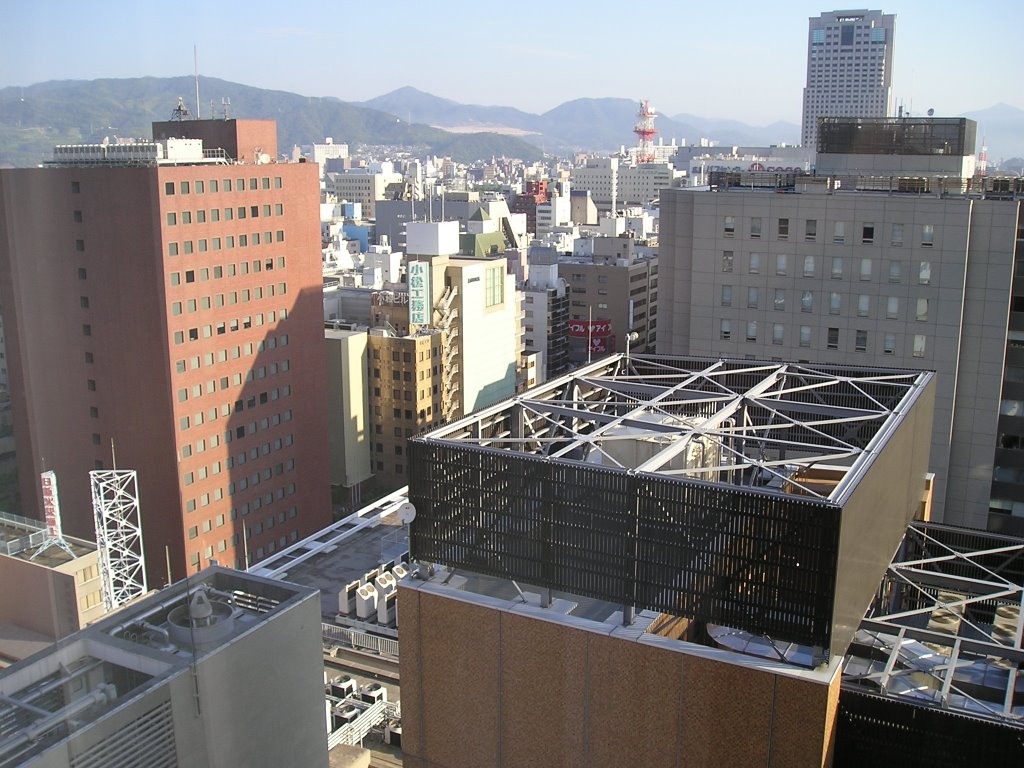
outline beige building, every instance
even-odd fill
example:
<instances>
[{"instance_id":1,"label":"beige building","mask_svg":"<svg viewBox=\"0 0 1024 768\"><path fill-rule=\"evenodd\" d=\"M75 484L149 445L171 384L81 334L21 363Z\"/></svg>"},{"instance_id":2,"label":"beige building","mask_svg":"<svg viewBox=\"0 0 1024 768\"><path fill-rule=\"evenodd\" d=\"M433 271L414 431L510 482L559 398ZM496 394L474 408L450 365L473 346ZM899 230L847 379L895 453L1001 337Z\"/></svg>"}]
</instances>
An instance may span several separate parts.
<instances>
[{"instance_id":1,"label":"beige building","mask_svg":"<svg viewBox=\"0 0 1024 768\"><path fill-rule=\"evenodd\" d=\"M424 328L405 335L396 335L386 328L374 328L369 332L367 348L368 387L370 407L368 443L371 469L375 475L392 485L402 485L408 483L407 439L442 420L443 355L444 349L442 333L436 329Z\"/></svg>"},{"instance_id":2,"label":"beige building","mask_svg":"<svg viewBox=\"0 0 1024 768\"><path fill-rule=\"evenodd\" d=\"M37 521L6 513L0 513L0 641L0 665L22 658L51 642L68 636L101 617L105 611L101 590L99 559L95 543L65 536L70 552L58 546L45 547L48 539L46 528Z\"/></svg>"},{"instance_id":3,"label":"beige building","mask_svg":"<svg viewBox=\"0 0 1024 768\"><path fill-rule=\"evenodd\" d=\"M325 329L328 405L328 435L330 447L331 485L346 488L349 502L357 507L361 500L361 486L372 474L368 433L368 338L366 328L358 330Z\"/></svg>"},{"instance_id":4,"label":"beige building","mask_svg":"<svg viewBox=\"0 0 1024 768\"><path fill-rule=\"evenodd\" d=\"M104 768L129 765L156 768L235 766L284 766L324 768L328 765L318 591L214 566L172 585L0 673L0 722L6 723L0 746L0 765L39 768Z\"/></svg>"},{"instance_id":5,"label":"beige building","mask_svg":"<svg viewBox=\"0 0 1024 768\"><path fill-rule=\"evenodd\" d=\"M658 199L662 190L676 185L678 180L684 177L684 173L677 171L669 162L653 162L631 165L620 165L618 172L618 205L634 204L646 205Z\"/></svg>"},{"instance_id":6,"label":"beige building","mask_svg":"<svg viewBox=\"0 0 1024 768\"><path fill-rule=\"evenodd\" d=\"M896 16L876 10L836 10L809 19L806 80L803 96L802 145L813 150L817 144L817 118L828 116L882 117L893 115L894 102L892 89L894 41Z\"/></svg>"},{"instance_id":7,"label":"beige building","mask_svg":"<svg viewBox=\"0 0 1024 768\"><path fill-rule=\"evenodd\" d=\"M385 199L387 187L391 184L400 183L404 180L401 174L392 172L373 173L366 169L355 169L340 173L326 173L324 184L325 192L334 196L336 200L361 204L364 217L371 219L375 217L376 202Z\"/></svg>"}]
</instances>

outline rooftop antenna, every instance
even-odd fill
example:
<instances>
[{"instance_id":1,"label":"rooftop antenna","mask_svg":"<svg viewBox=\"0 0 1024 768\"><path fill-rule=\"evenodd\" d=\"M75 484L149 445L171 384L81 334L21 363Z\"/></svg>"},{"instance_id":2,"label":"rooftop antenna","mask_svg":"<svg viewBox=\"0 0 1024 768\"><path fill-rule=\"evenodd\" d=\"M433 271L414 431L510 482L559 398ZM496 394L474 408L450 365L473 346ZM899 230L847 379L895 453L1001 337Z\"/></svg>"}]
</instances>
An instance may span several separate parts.
<instances>
[{"instance_id":1,"label":"rooftop antenna","mask_svg":"<svg viewBox=\"0 0 1024 768\"><path fill-rule=\"evenodd\" d=\"M194 66L195 78L196 100L197 110L196 119L201 119L201 106L199 86L198 68L197 47L194 43Z\"/></svg>"},{"instance_id":2,"label":"rooftop antenna","mask_svg":"<svg viewBox=\"0 0 1024 768\"><path fill-rule=\"evenodd\" d=\"M177 106L172 110L171 117L171 121L182 121L190 117L191 113L184 104L183 97L179 96Z\"/></svg>"},{"instance_id":3,"label":"rooftop antenna","mask_svg":"<svg viewBox=\"0 0 1024 768\"><path fill-rule=\"evenodd\" d=\"M230 98L226 98L222 97L221 103L223 111L224 119L226 122L229 118L229 110L231 105Z\"/></svg>"}]
</instances>

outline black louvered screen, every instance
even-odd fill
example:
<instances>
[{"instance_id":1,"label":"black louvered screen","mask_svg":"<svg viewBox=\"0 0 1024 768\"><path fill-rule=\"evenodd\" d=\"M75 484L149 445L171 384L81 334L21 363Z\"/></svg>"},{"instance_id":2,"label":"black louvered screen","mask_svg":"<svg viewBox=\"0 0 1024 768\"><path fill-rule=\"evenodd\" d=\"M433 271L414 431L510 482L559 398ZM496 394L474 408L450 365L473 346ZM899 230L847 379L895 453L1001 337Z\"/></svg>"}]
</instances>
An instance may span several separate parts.
<instances>
[{"instance_id":1,"label":"black louvered screen","mask_svg":"<svg viewBox=\"0 0 1024 768\"><path fill-rule=\"evenodd\" d=\"M835 768L871 766L878 768L959 768L963 766L1024 766L1024 729L957 714L932 707L917 706L902 700L844 690L840 692L836 739Z\"/></svg>"},{"instance_id":2,"label":"black louvered screen","mask_svg":"<svg viewBox=\"0 0 1024 768\"><path fill-rule=\"evenodd\" d=\"M791 642L829 648L841 510L824 502L654 474L623 472L585 464L553 460L417 438L410 441L410 499L418 510L410 532L412 558L613 602L721 624Z\"/></svg>"}]
</instances>

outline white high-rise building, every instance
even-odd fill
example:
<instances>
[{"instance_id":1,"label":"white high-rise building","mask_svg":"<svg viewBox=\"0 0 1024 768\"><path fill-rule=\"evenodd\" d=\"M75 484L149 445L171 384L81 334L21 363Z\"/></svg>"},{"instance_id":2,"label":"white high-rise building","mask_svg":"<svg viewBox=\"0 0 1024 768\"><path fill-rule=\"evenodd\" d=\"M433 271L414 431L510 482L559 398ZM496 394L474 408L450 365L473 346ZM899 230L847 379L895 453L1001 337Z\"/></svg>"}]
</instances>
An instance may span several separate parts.
<instances>
[{"instance_id":1,"label":"white high-rise building","mask_svg":"<svg viewBox=\"0 0 1024 768\"><path fill-rule=\"evenodd\" d=\"M804 90L802 133L802 146L815 149L817 137L817 118L822 117L892 117L894 108L892 89L893 42L896 16L879 11L859 9L827 12L809 20L806 86Z\"/></svg>"}]
</instances>

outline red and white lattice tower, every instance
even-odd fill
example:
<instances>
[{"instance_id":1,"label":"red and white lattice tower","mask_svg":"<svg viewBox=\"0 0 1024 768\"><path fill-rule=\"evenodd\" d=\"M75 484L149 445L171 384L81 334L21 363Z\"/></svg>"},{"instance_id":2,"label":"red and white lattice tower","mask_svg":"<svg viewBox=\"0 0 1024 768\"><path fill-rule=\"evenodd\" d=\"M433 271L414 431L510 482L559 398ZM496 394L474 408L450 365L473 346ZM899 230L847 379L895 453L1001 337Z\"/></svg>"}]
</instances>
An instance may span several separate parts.
<instances>
[{"instance_id":1,"label":"red and white lattice tower","mask_svg":"<svg viewBox=\"0 0 1024 768\"><path fill-rule=\"evenodd\" d=\"M976 175L980 177L985 177L987 173L987 158L988 154L987 137L983 137L982 146L977 158L977 162Z\"/></svg>"},{"instance_id":2,"label":"red and white lattice tower","mask_svg":"<svg viewBox=\"0 0 1024 768\"><path fill-rule=\"evenodd\" d=\"M653 138L656 132L654 121L657 116L656 112L649 104L648 99L640 102L640 109L637 115L639 119L632 130L638 136L638 142L636 150L636 163L652 163L655 160Z\"/></svg>"}]
</instances>

